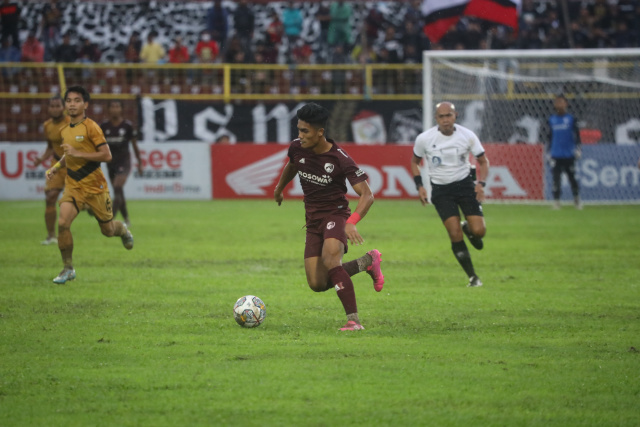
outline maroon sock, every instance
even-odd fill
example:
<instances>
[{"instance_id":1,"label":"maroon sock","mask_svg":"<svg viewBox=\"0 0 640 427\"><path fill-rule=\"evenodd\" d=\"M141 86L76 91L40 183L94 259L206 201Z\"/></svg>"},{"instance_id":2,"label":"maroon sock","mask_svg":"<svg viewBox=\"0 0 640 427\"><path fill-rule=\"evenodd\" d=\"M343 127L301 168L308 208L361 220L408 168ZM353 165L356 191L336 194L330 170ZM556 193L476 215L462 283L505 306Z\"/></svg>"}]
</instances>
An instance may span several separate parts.
<instances>
[{"instance_id":1,"label":"maroon sock","mask_svg":"<svg viewBox=\"0 0 640 427\"><path fill-rule=\"evenodd\" d=\"M347 315L357 313L357 307L355 293L353 284L349 275L341 265L332 269L328 272L330 279L336 290L338 296L342 303Z\"/></svg>"}]
</instances>

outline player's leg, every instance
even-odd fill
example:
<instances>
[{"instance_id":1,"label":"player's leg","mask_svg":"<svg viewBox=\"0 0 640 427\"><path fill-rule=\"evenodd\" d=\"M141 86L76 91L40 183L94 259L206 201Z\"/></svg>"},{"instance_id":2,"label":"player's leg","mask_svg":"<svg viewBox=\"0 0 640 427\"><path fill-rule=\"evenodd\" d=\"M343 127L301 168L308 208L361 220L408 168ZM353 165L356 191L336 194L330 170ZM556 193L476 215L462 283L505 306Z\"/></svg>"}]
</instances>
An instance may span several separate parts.
<instances>
[{"instance_id":1,"label":"player's leg","mask_svg":"<svg viewBox=\"0 0 640 427\"><path fill-rule=\"evenodd\" d=\"M114 192L113 210L114 218L117 212L121 212L123 218L125 223L129 225L129 218L124 191L124 186L126 182L128 177L128 173L120 173L122 174L117 174L113 182Z\"/></svg>"},{"instance_id":2,"label":"player's leg","mask_svg":"<svg viewBox=\"0 0 640 427\"><path fill-rule=\"evenodd\" d=\"M56 204L61 191L59 188L45 190L45 223L47 231L47 238L41 243L44 245L48 245L57 242L55 229L57 218L57 209Z\"/></svg>"},{"instance_id":3,"label":"player's leg","mask_svg":"<svg viewBox=\"0 0 640 427\"><path fill-rule=\"evenodd\" d=\"M458 203L465 217L465 221L460 224L463 232L467 237L472 245L479 250L483 249L483 238L486 234L486 226L481 205L476 198L474 190L473 194L469 194L459 198Z\"/></svg>"},{"instance_id":4,"label":"player's leg","mask_svg":"<svg viewBox=\"0 0 640 427\"><path fill-rule=\"evenodd\" d=\"M53 279L54 283L63 284L69 280L73 280L76 276L73 266L73 261L72 257L73 251L73 240L70 228L73 221L78 214L79 210L78 206L73 199L66 201L63 196L60 205L60 212L58 220L58 245L61 255L63 263L63 269L57 277Z\"/></svg>"},{"instance_id":5,"label":"player's leg","mask_svg":"<svg viewBox=\"0 0 640 427\"><path fill-rule=\"evenodd\" d=\"M99 224L102 234L107 237L121 237L123 245L126 249L132 249L134 241L131 233L123 222L119 221L113 220L112 205L108 191L103 193L94 195L87 197L87 203L94 213L95 217Z\"/></svg>"},{"instance_id":6,"label":"player's leg","mask_svg":"<svg viewBox=\"0 0 640 427\"><path fill-rule=\"evenodd\" d=\"M433 186L432 191L432 203L436 209L450 238L452 251L455 257L469 278L469 286L479 286L480 282L475 272L468 249L465 243L461 224L458 205L456 201L455 186L449 185L447 186Z\"/></svg>"},{"instance_id":7,"label":"player's leg","mask_svg":"<svg viewBox=\"0 0 640 427\"><path fill-rule=\"evenodd\" d=\"M552 194L554 201L553 209L560 209L561 180L562 168L561 162L557 158L552 168Z\"/></svg>"},{"instance_id":8,"label":"player's leg","mask_svg":"<svg viewBox=\"0 0 640 427\"><path fill-rule=\"evenodd\" d=\"M342 266L342 260L345 250L345 245L341 240L334 238L329 238L324 241L322 253L322 262L328 270L329 279L336 290L337 295L342 303L347 319L347 324L340 330L355 330L364 329L360 323L358 313L355 292L352 280L349 275Z\"/></svg>"},{"instance_id":9,"label":"player's leg","mask_svg":"<svg viewBox=\"0 0 640 427\"><path fill-rule=\"evenodd\" d=\"M579 185L576 176L575 162L574 159L568 159L565 170L569 180L574 201L574 205L576 209L582 209L582 204L580 199L579 190Z\"/></svg>"},{"instance_id":10,"label":"player's leg","mask_svg":"<svg viewBox=\"0 0 640 427\"><path fill-rule=\"evenodd\" d=\"M343 263L343 267L351 277L365 270L371 277L373 281L374 288L378 293L382 290L384 283L384 276L381 270L381 258L382 254L376 249L373 249L359 258Z\"/></svg>"}]
</instances>

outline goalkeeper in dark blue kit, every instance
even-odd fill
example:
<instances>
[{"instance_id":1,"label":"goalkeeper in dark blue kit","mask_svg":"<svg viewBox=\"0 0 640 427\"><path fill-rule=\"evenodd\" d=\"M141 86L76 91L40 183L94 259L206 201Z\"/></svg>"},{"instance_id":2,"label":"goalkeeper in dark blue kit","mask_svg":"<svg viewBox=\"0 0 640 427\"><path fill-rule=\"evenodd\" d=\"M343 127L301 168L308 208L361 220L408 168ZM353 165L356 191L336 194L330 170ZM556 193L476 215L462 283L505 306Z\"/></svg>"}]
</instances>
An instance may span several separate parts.
<instances>
[{"instance_id":1,"label":"goalkeeper in dark blue kit","mask_svg":"<svg viewBox=\"0 0 640 427\"><path fill-rule=\"evenodd\" d=\"M550 134L546 148L547 158L552 168L553 183L552 190L554 201L553 209L560 209L561 179L562 172L567 173L574 199L574 205L576 209L582 209L582 205L579 193L579 186L576 178L575 163L581 156L581 141L575 117L567 112L568 103L564 95L557 95L554 100L554 108L557 113L550 116L548 122L550 130Z\"/></svg>"}]
</instances>

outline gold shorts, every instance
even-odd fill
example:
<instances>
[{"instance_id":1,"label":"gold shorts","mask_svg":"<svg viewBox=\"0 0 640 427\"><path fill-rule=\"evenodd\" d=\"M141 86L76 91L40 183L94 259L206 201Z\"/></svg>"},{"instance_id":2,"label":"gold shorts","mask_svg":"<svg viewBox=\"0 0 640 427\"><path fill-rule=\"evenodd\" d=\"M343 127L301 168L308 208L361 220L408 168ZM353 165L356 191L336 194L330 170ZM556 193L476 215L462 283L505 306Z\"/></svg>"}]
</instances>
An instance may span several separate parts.
<instances>
[{"instance_id":1,"label":"gold shorts","mask_svg":"<svg viewBox=\"0 0 640 427\"><path fill-rule=\"evenodd\" d=\"M105 223L111 221L113 218L112 207L112 202L108 191L98 194L86 193L76 188L71 188L67 187L59 201L59 205L65 202L73 203L78 212L89 209L90 208L98 222Z\"/></svg>"},{"instance_id":2,"label":"gold shorts","mask_svg":"<svg viewBox=\"0 0 640 427\"><path fill-rule=\"evenodd\" d=\"M67 174L67 169L61 167L51 180L46 180L45 187L45 192L51 190L60 190L64 189L65 185L65 181Z\"/></svg>"}]
</instances>

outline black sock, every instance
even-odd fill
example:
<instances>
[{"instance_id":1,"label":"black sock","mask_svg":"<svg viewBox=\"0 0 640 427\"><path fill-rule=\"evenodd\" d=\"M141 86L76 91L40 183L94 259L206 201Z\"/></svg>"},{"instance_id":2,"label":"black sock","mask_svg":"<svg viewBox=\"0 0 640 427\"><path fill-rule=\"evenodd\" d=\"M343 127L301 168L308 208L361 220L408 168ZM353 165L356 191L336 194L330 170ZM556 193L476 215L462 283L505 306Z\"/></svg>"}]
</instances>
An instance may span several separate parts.
<instances>
[{"instance_id":1,"label":"black sock","mask_svg":"<svg viewBox=\"0 0 640 427\"><path fill-rule=\"evenodd\" d=\"M463 239L462 241L458 242L452 242L452 250L456 258L468 276L469 277L475 276L475 272L468 249Z\"/></svg>"}]
</instances>

